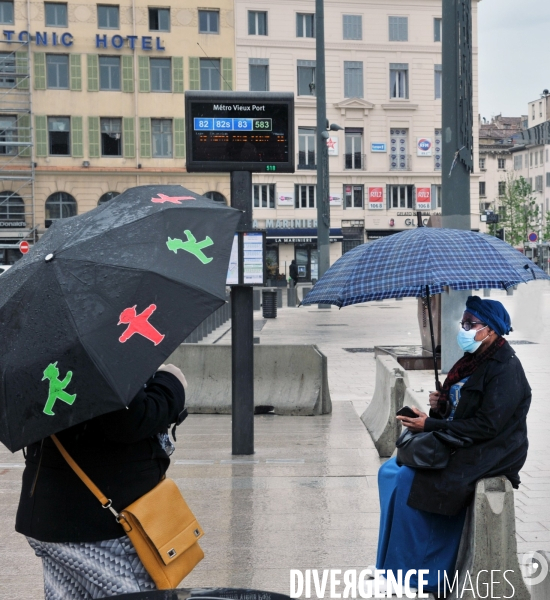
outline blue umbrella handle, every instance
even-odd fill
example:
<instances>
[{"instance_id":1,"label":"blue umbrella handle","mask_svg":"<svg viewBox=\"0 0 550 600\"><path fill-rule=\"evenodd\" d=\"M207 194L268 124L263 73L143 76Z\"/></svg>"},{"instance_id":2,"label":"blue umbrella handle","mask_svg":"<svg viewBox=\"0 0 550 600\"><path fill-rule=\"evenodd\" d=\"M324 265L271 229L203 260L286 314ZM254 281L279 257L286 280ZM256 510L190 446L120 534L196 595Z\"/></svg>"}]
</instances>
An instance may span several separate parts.
<instances>
[{"instance_id":1,"label":"blue umbrella handle","mask_svg":"<svg viewBox=\"0 0 550 600\"><path fill-rule=\"evenodd\" d=\"M436 390L439 391L441 387L438 375L438 371L435 341L433 323L429 285L426 285L426 293L430 330L433 362L434 364L435 382Z\"/></svg>"}]
</instances>

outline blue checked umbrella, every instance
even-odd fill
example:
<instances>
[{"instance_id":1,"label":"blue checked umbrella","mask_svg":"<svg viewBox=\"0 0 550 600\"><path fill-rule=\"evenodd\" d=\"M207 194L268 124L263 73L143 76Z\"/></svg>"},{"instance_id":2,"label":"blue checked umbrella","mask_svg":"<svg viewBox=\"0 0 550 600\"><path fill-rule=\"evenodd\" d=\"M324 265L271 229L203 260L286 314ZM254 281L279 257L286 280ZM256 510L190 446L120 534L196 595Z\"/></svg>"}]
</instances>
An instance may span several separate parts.
<instances>
[{"instance_id":1,"label":"blue checked umbrella","mask_svg":"<svg viewBox=\"0 0 550 600\"><path fill-rule=\"evenodd\" d=\"M318 304L333 304L339 307L370 301L377 301L388 298L413 297L427 297L436 380L438 384L430 295L441 293L445 287L457 290L489 288L507 289L515 285L537 279L550 279L550 277L522 254L504 241L482 233L463 230L419 227L414 229L389 236L357 247L343 255L322 277L303 301L303 305Z\"/></svg>"}]
</instances>

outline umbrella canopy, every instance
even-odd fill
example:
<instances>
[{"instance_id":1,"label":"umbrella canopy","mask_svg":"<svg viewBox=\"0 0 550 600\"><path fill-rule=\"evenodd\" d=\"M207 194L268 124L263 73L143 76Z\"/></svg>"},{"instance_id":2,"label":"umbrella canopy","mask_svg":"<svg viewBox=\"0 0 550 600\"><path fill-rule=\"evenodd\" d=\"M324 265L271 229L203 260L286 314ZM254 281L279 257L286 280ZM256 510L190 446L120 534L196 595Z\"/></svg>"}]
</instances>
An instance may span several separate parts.
<instances>
[{"instance_id":1,"label":"umbrella canopy","mask_svg":"<svg viewBox=\"0 0 550 600\"><path fill-rule=\"evenodd\" d=\"M0 440L12 451L90 418L127 406L144 383L199 323L225 302L225 285L232 243L241 212L198 195L180 186L144 186L130 189L109 202L81 216L56 221L33 249L1 278L0 289Z\"/></svg>"},{"instance_id":2,"label":"umbrella canopy","mask_svg":"<svg viewBox=\"0 0 550 600\"><path fill-rule=\"evenodd\" d=\"M550 279L544 272L522 254L504 241L482 233L462 230L419 227L412 230L389 236L357 247L345 254L324 274L301 304L333 304L340 307L363 302L402 297L425 297L428 289L431 294L441 293L446 286L456 290L466 290L486 288L497 288L504 289L536 279Z\"/></svg>"}]
</instances>

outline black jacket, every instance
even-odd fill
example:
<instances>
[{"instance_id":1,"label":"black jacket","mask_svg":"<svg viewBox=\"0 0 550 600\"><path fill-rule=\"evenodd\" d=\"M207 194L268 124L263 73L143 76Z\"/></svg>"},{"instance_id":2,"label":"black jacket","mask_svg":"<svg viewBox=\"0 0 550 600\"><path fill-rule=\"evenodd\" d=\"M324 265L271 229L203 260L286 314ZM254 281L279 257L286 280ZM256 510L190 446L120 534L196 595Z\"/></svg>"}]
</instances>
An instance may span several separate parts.
<instances>
[{"instance_id":1,"label":"black jacket","mask_svg":"<svg viewBox=\"0 0 550 600\"><path fill-rule=\"evenodd\" d=\"M103 415L59 433L58 438L76 462L107 497L112 500L114 507L119 511L155 487L164 475L170 463L155 434L165 432L170 424L177 422L184 408L185 396L183 387L175 376L166 372L157 372L144 389L133 399L128 408ZM111 512L105 509L70 468L49 437L28 447L20 500L15 527L18 532L45 542L94 542L120 537L125 534Z\"/></svg>"},{"instance_id":2,"label":"black jacket","mask_svg":"<svg viewBox=\"0 0 550 600\"><path fill-rule=\"evenodd\" d=\"M505 475L516 489L520 484L519 472L526 460L528 445L526 419L531 400L531 390L520 362L511 346L506 342L493 357L475 371L461 389L461 396L453 421L431 418L426 419L424 431L447 430L470 438L475 442L471 447L457 450L451 457L447 467L439 471L417 470L408 500L408 506L430 512L445 515L455 515L471 502L477 481L483 478Z\"/></svg>"}]
</instances>

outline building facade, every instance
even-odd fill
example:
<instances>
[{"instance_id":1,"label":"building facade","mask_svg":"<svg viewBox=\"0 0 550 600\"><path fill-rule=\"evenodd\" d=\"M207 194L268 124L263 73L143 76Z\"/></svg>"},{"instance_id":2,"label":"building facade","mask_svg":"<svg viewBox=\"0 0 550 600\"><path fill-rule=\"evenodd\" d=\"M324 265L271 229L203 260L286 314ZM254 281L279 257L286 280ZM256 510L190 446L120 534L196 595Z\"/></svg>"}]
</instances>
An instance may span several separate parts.
<instances>
[{"instance_id":1,"label":"building facade","mask_svg":"<svg viewBox=\"0 0 550 600\"><path fill-rule=\"evenodd\" d=\"M151 184L180 184L224 202L229 196L229 175L187 174L185 170L184 91L188 89L232 90L234 86L234 13L232 0L205 0L168 5L157 0L122 0L114 4L81 2L32 2L0 0L0 179L0 263L11 263L20 256L17 245L22 238L34 242L54 220L85 212L132 186Z\"/></svg>"},{"instance_id":2,"label":"building facade","mask_svg":"<svg viewBox=\"0 0 550 600\"><path fill-rule=\"evenodd\" d=\"M441 211L441 0L393 0L381 3L376 0L325 0L327 109L328 122L338 124L344 130L330 133L329 150L331 214L331 263L355 245L416 226L416 210L422 210L426 218ZM269 262L286 275L291 259L297 260L301 281L315 279L317 275L316 238L316 189L315 0L299 0L272 5L268 0L235 0L236 46L236 86L239 91L294 91L296 98L296 172L292 174L263 174L254 176L254 217L259 228L267 228ZM479 228L479 189L477 172L472 178L472 228ZM474 114L477 114L477 42L474 42ZM473 39L477 41L477 1L473 1ZM479 159L477 146L478 126L475 122L475 162Z\"/></svg>"}]
</instances>

